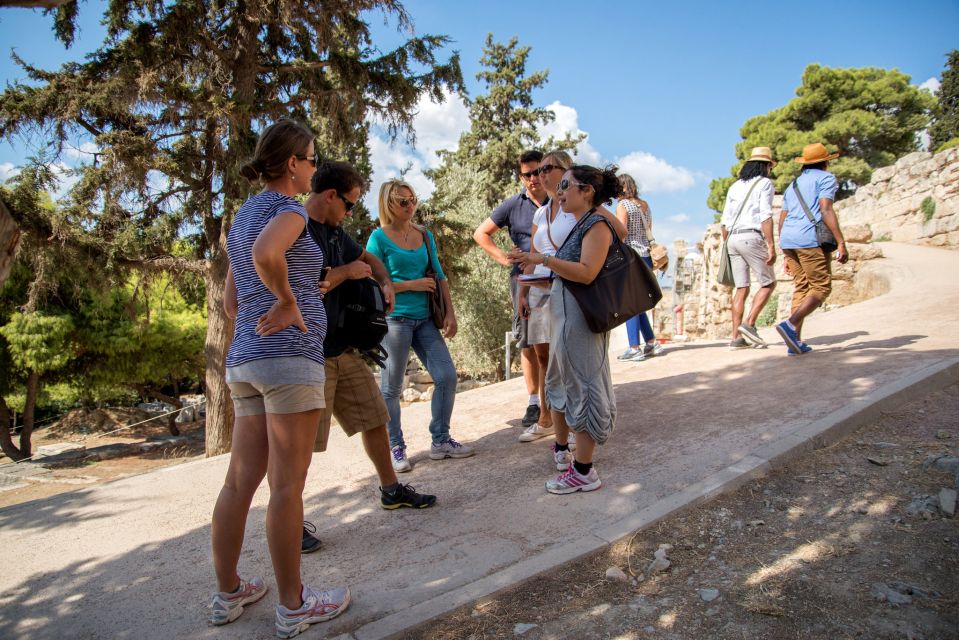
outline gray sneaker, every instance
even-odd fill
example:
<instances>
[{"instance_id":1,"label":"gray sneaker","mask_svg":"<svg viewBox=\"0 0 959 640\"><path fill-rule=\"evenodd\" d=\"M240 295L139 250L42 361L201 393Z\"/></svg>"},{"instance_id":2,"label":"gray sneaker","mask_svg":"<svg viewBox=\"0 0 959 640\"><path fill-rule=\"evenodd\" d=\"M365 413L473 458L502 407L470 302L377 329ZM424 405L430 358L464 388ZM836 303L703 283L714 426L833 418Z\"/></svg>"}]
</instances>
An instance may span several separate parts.
<instances>
[{"instance_id":1,"label":"gray sneaker","mask_svg":"<svg viewBox=\"0 0 959 640\"><path fill-rule=\"evenodd\" d=\"M738 328L738 331L743 339L745 339L749 344L762 347L767 346L767 343L760 337L756 328L754 325L741 324Z\"/></svg>"},{"instance_id":2,"label":"gray sneaker","mask_svg":"<svg viewBox=\"0 0 959 640\"><path fill-rule=\"evenodd\" d=\"M643 348L643 352L645 357L651 357L656 356L661 354L663 350L662 344L657 341L650 343L646 343Z\"/></svg>"},{"instance_id":3,"label":"gray sneaker","mask_svg":"<svg viewBox=\"0 0 959 640\"><path fill-rule=\"evenodd\" d=\"M751 345L743 338L741 337L731 341L728 346L730 350L735 350L746 349L751 348Z\"/></svg>"},{"instance_id":4,"label":"gray sneaker","mask_svg":"<svg viewBox=\"0 0 959 640\"><path fill-rule=\"evenodd\" d=\"M433 444L429 455L430 459L437 460L448 458L466 458L474 455L475 451L472 447L459 443L452 438L438 445Z\"/></svg>"}]
</instances>

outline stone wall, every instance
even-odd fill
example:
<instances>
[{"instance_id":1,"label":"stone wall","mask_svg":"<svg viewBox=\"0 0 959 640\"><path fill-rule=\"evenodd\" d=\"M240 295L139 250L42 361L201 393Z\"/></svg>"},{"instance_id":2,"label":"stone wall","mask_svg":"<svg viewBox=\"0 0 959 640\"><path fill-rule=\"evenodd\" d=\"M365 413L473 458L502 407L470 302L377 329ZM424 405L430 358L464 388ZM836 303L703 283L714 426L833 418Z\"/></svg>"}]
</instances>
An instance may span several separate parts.
<instances>
[{"instance_id":1,"label":"stone wall","mask_svg":"<svg viewBox=\"0 0 959 640\"><path fill-rule=\"evenodd\" d=\"M953 248L959 247L959 148L952 148L937 154L918 152L902 157L893 165L875 170L869 184L859 188L853 196L835 204L843 230L849 225L868 225L876 239Z\"/></svg>"}]
</instances>

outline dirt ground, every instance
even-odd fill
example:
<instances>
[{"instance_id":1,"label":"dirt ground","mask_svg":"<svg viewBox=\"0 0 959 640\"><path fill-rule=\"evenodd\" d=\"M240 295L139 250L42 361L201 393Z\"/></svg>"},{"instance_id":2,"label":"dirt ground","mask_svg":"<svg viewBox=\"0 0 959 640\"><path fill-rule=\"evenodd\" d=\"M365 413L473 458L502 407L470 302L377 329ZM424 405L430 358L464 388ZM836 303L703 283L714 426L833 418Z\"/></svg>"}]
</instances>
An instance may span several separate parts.
<instances>
[{"instance_id":1,"label":"dirt ground","mask_svg":"<svg viewBox=\"0 0 959 640\"><path fill-rule=\"evenodd\" d=\"M184 462L200 457L204 454L202 438L190 438L187 442L174 448L133 456L121 457L95 462L78 462L56 466L50 474L30 478L11 489L0 484L0 508L50 496ZM102 435L125 425L137 423L149 418L149 414L140 409L122 409L73 410L57 422L35 431L32 438L33 452L43 445L70 442L83 444L88 450L104 445L140 442L151 437L171 435L164 419L157 419L108 435ZM178 425L182 436L203 428L203 421ZM6 464L14 464L8 458L0 457L0 473Z\"/></svg>"},{"instance_id":2,"label":"dirt ground","mask_svg":"<svg viewBox=\"0 0 959 640\"><path fill-rule=\"evenodd\" d=\"M636 533L629 540L427 624L404 636L408 640L461 640L486 638L536 640L575 638L630 640L642 638L776 639L799 638L938 639L959 638L959 520L945 516L928 496L937 496L942 488L957 489L955 471L937 471L928 459L959 454L959 384L912 401L829 448L810 453L765 478ZM651 574L647 569L660 545L665 545L669 569ZM617 580L606 575L614 566L626 574Z\"/></svg>"}]
</instances>

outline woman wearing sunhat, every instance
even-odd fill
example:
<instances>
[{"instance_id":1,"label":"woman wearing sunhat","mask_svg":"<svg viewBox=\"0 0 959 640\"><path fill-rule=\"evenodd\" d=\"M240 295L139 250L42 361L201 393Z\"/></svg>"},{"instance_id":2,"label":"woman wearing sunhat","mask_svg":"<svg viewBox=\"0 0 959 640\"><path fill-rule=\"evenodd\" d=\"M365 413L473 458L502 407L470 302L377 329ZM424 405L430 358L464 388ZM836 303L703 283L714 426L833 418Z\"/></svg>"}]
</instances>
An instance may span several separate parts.
<instances>
[{"instance_id":1,"label":"woman wearing sunhat","mask_svg":"<svg viewBox=\"0 0 959 640\"><path fill-rule=\"evenodd\" d=\"M793 277L794 287L790 317L775 326L788 348L789 355L802 355L813 350L801 340L803 319L824 303L831 291L831 247L822 248L816 226L821 221L835 237L836 260L841 264L848 262L848 255L833 204L838 186L835 176L827 171L828 163L838 157L838 153L830 153L822 143L805 145L801 157L795 159L803 168L801 174L785 191L779 224L780 246L784 255L786 273Z\"/></svg>"},{"instance_id":2,"label":"woman wearing sunhat","mask_svg":"<svg viewBox=\"0 0 959 640\"><path fill-rule=\"evenodd\" d=\"M752 347L765 347L765 343L757 332L755 324L775 287L776 279L773 267L776 257L773 235L772 204L775 189L770 177L775 164L770 147L755 147L739 173L739 178L728 190L721 221L723 239L727 247L733 272L735 290L732 303L732 338L729 349L740 349ZM760 286L753 299L748 316L744 320L745 302L750 290L750 271L754 274Z\"/></svg>"}]
</instances>

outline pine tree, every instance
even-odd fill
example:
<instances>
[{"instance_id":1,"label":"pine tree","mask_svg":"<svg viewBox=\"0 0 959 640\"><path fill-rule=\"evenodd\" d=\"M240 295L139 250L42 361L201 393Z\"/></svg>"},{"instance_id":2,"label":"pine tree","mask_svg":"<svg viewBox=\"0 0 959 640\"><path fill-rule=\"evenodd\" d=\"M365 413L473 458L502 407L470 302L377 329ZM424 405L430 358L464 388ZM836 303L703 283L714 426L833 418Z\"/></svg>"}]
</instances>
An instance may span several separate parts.
<instances>
[{"instance_id":1,"label":"pine tree","mask_svg":"<svg viewBox=\"0 0 959 640\"><path fill-rule=\"evenodd\" d=\"M104 19L108 32L102 47L83 62L70 62L56 71L42 70L16 58L31 80L9 86L0 97L0 136L39 131L50 141L49 153L31 171L38 173L59 157L68 141L79 135L96 144L92 161L79 168L79 181L60 210L50 217L19 207L11 207L24 234L50 235L62 244L74 244L95 257L104 276L111 274L121 282L124 268L199 274L205 281L208 324L206 338L207 454L230 450L233 407L223 377L223 364L233 328L221 305L227 268L226 237L233 214L252 191L236 170L251 155L259 129L281 117L293 117L317 126L326 145L351 144L369 116L385 123L392 135L410 131L417 101L423 93L441 101L444 89L462 90L457 54L442 62L436 56L449 40L442 35L413 36L398 49L384 53L376 48L361 12L380 11L412 34L411 19L397 0L322 0L314 2L225 0L181 1L135 0L109 3ZM76 11L59 11L55 32L69 46L74 35ZM177 242L187 243L192 253L187 257L172 250ZM49 174L44 174L36 188L49 188Z\"/></svg>"},{"instance_id":2,"label":"pine tree","mask_svg":"<svg viewBox=\"0 0 959 640\"><path fill-rule=\"evenodd\" d=\"M937 94L938 102L935 112L935 120L929 130L930 138L930 148L936 151L948 142L959 139L959 50L953 50L948 56L947 64L943 72L940 86Z\"/></svg>"}]
</instances>

